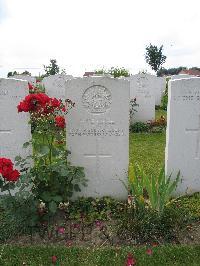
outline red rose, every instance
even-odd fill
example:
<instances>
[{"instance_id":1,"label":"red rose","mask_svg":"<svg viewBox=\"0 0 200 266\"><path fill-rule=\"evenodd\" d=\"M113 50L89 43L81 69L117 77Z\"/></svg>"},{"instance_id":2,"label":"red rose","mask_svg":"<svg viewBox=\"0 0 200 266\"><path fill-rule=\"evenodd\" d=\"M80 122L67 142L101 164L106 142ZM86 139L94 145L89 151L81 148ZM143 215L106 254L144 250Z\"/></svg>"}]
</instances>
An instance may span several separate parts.
<instances>
[{"instance_id":1,"label":"red rose","mask_svg":"<svg viewBox=\"0 0 200 266\"><path fill-rule=\"evenodd\" d=\"M63 116L56 116L55 119L55 124L57 127L64 128L65 126L65 120Z\"/></svg>"},{"instance_id":2,"label":"red rose","mask_svg":"<svg viewBox=\"0 0 200 266\"><path fill-rule=\"evenodd\" d=\"M27 95L23 101L17 106L18 110L18 112L28 112L32 111L33 112L38 111L42 111L46 106L48 102L49 104L50 99L46 94L42 93L39 93L35 94L31 94Z\"/></svg>"},{"instance_id":3,"label":"red rose","mask_svg":"<svg viewBox=\"0 0 200 266\"><path fill-rule=\"evenodd\" d=\"M6 158L0 158L0 173L1 173L3 177L7 175L13 171L13 164L11 160Z\"/></svg>"},{"instance_id":4,"label":"red rose","mask_svg":"<svg viewBox=\"0 0 200 266\"><path fill-rule=\"evenodd\" d=\"M62 101L55 98L50 98L50 105L55 108L61 107L60 106L61 102Z\"/></svg>"},{"instance_id":5,"label":"red rose","mask_svg":"<svg viewBox=\"0 0 200 266\"><path fill-rule=\"evenodd\" d=\"M23 101L24 102L20 102L18 106L17 105L18 112L29 112L29 107L28 103Z\"/></svg>"},{"instance_id":6,"label":"red rose","mask_svg":"<svg viewBox=\"0 0 200 266\"><path fill-rule=\"evenodd\" d=\"M20 175L19 171L18 170L14 170L6 176L5 177L6 180L11 182L15 182L19 179Z\"/></svg>"},{"instance_id":7,"label":"red rose","mask_svg":"<svg viewBox=\"0 0 200 266\"><path fill-rule=\"evenodd\" d=\"M47 101L45 106L44 109L44 113L46 114L54 112L56 108L59 108L61 104L61 100L59 100L55 98L49 98L49 99L48 103Z\"/></svg>"},{"instance_id":8,"label":"red rose","mask_svg":"<svg viewBox=\"0 0 200 266\"><path fill-rule=\"evenodd\" d=\"M10 181L12 182L16 182L19 178L20 174L18 170L13 169L13 164L11 160L6 158L0 158L0 173L4 179L10 182Z\"/></svg>"}]
</instances>

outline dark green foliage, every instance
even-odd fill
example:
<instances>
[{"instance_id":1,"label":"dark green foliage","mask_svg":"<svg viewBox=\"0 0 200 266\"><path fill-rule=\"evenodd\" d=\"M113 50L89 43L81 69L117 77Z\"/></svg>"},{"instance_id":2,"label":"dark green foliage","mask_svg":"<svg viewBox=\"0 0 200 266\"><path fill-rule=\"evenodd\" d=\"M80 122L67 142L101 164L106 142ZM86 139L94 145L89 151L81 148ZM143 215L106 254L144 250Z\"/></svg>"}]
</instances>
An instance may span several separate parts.
<instances>
[{"instance_id":1,"label":"dark green foliage","mask_svg":"<svg viewBox=\"0 0 200 266\"><path fill-rule=\"evenodd\" d=\"M55 59L50 59L50 64L47 66L44 65L45 76L54 75L59 73L59 66L57 64L57 60Z\"/></svg>"},{"instance_id":2,"label":"dark green foliage","mask_svg":"<svg viewBox=\"0 0 200 266\"><path fill-rule=\"evenodd\" d=\"M166 81L166 88L163 96L161 102L161 107L163 110L167 110L168 100L168 87L170 78L167 78Z\"/></svg>"},{"instance_id":3,"label":"dark green foliage","mask_svg":"<svg viewBox=\"0 0 200 266\"><path fill-rule=\"evenodd\" d=\"M181 66L177 68L171 68L167 69L165 68L161 68L157 73L158 76L165 76L163 75L167 76L170 75L168 76L173 75L178 75L181 70L186 70L187 68L188 67L183 67Z\"/></svg>"},{"instance_id":4,"label":"dark green foliage","mask_svg":"<svg viewBox=\"0 0 200 266\"><path fill-rule=\"evenodd\" d=\"M147 124L143 122L137 122L135 123L130 125L130 132L140 133L144 132L148 132L149 131L149 127L148 124Z\"/></svg>"},{"instance_id":5,"label":"dark green foliage","mask_svg":"<svg viewBox=\"0 0 200 266\"><path fill-rule=\"evenodd\" d=\"M19 73L16 71L12 72L8 72L7 76L8 78L15 75L27 75L31 76L31 73L28 71L26 70L21 73Z\"/></svg>"},{"instance_id":6,"label":"dark green foliage","mask_svg":"<svg viewBox=\"0 0 200 266\"><path fill-rule=\"evenodd\" d=\"M150 43L149 46L146 47L146 51L145 58L146 61L155 72L157 73L161 66L165 63L166 59L166 57L167 56L163 55L163 45L160 47L155 46Z\"/></svg>"},{"instance_id":7,"label":"dark green foliage","mask_svg":"<svg viewBox=\"0 0 200 266\"><path fill-rule=\"evenodd\" d=\"M167 111L168 99L168 91L166 90L162 98L161 105L162 109Z\"/></svg>"},{"instance_id":8,"label":"dark green foliage","mask_svg":"<svg viewBox=\"0 0 200 266\"><path fill-rule=\"evenodd\" d=\"M32 230L36 225L38 219L37 212L37 200L36 202L32 195L27 198L7 196L1 196L0 203L1 214L0 215L0 241L5 241L6 239L13 238L19 235L24 234L28 234L32 233Z\"/></svg>"},{"instance_id":9,"label":"dark green foliage","mask_svg":"<svg viewBox=\"0 0 200 266\"><path fill-rule=\"evenodd\" d=\"M31 73L28 71L27 70L23 71L20 75L27 75L31 76Z\"/></svg>"},{"instance_id":10,"label":"dark green foliage","mask_svg":"<svg viewBox=\"0 0 200 266\"><path fill-rule=\"evenodd\" d=\"M19 73L15 71L13 72L8 72L7 76L8 78L12 76L20 74Z\"/></svg>"},{"instance_id":11,"label":"dark green foliage","mask_svg":"<svg viewBox=\"0 0 200 266\"><path fill-rule=\"evenodd\" d=\"M95 199L90 197L88 198L80 198L74 202L70 202L68 209L69 214L70 218L75 219L79 219L80 221L81 215L84 215L85 219L89 222L93 222L96 220L108 220L112 217L118 217L120 212L122 211L124 207L124 203L116 200L109 197L104 197L99 199L97 198Z\"/></svg>"}]
</instances>

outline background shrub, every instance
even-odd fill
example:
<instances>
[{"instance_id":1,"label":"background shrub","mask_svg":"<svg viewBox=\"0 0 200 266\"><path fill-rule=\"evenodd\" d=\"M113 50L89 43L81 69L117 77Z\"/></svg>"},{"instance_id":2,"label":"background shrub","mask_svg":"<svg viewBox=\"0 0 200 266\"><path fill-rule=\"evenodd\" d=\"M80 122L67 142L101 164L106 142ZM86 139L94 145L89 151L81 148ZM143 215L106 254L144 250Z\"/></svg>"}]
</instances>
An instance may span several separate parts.
<instances>
[{"instance_id":1,"label":"background shrub","mask_svg":"<svg viewBox=\"0 0 200 266\"><path fill-rule=\"evenodd\" d=\"M142 122L137 122L135 123L130 125L130 132L140 133L144 132L148 132L149 128L149 127L146 123Z\"/></svg>"}]
</instances>

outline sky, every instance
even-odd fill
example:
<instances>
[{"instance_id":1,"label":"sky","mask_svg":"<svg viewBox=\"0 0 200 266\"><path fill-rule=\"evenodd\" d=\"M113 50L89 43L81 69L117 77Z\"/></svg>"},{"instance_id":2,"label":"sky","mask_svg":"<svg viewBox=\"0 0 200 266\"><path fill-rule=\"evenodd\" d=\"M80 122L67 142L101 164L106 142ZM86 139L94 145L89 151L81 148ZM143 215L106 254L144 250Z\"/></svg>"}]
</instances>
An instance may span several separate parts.
<instances>
[{"instance_id":1,"label":"sky","mask_svg":"<svg viewBox=\"0 0 200 266\"><path fill-rule=\"evenodd\" d=\"M108 68L115 66L127 68L133 75L143 70L151 71L144 59L145 47L151 43L158 46L164 45L164 54L168 57L163 67L168 68L182 66L190 67L195 66L200 67L200 36L199 32L200 18L200 0L169 0L165 1L159 0L58 0L0 0L0 77L6 77L9 71L23 72L27 68L33 75L44 74L43 65L48 65L51 59L56 59L59 66L65 69L67 73L76 76L82 76L85 71L91 71L100 68Z\"/></svg>"}]
</instances>

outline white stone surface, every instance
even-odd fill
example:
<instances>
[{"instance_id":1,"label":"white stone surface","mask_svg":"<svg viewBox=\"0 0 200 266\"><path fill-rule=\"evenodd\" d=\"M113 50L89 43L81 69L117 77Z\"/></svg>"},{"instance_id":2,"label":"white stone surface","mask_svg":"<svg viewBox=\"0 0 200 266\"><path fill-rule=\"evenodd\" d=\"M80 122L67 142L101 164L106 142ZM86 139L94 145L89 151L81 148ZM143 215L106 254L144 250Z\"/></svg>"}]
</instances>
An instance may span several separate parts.
<instances>
[{"instance_id":1,"label":"white stone surface","mask_svg":"<svg viewBox=\"0 0 200 266\"><path fill-rule=\"evenodd\" d=\"M28 94L28 84L26 81L11 79L5 79L1 78L0 81L0 157L7 157L14 161L15 157L18 155L25 157L31 154L31 150L22 148L23 144L31 139L31 131L29 123L28 125L29 118L29 114L25 113L18 113L17 106L22 99Z\"/></svg>"},{"instance_id":2,"label":"white stone surface","mask_svg":"<svg viewBox=\"0 0 200 266\"><path fill-rule=\"evenodd\" d=\"M15 75L11 77L8 78L19 79L24 80L29 82L30 84L35 85L36 85L36 78L28 75Z\"/></svg>"},{"instance_id":3,"label":"white stone surface","mask_svg":"<svg viewBox=\"0 0 200 266\"><path fill-rule=\"evenodd\" d=\"M155 118L155 92L153 88L152 87L152 82L151 75L147 74L137 74L131 76L126 79L130 81L130 99L132 99L136 98L136 102L140 105L136 108L137 110L131 119L131 123L140 122L146 122L150 120L154 120Z\"/></svg>"},{"instance_id":4,"label":"white stone surface","mask_svg":"<svg viewBox=\"0 0 200 266\"><path fill-rule=\"evenodd\" d=\"M185 74L180 74L178 75L173 75L171 76L171 80L173 80L187 78L196 77L191 75Z\"/></svg>"},{"instance_id":5,"label":"white stone surface","mask_svg":"<svg viewBox=\"0 0 200 266\"><path fill-rule=\"evenodd\" d=\"M166 87L166 79L162 77L158 77L153 75L149 75L149 80L151 80L152 84L152 88L155 94L155 105L161 105L162 95L163 97Z\"/></svg>"},{"instance_id":6,"label":"white stone surface","mask_svg":"<svg viewBox=\"0 0 200 266\"><path fill-rule=\"evenodd\" d=\"M75 102L75 107L71 109L67 117L67 140L68 148L72 153L69 158L73 165L82 166L85 168L85 173L88 180L88 187L82 189L81 196L90 196L95 197L110 196L119 199L127 199L127 191L121 181L122 180L127 184L127 174L129 159L129 101L130 83L126 80L116 79L109 77L85 77L66 81L66 97Z\"/></svg>"},{"instance_id":7,"label":"white stone surface","mask_svg":"<svg viewBox=\"0 0 200 266\"><path fill-rule=\"evenodd\" d=\"M46 94L51 97L54 97L60 99L65 99L65 94L66 80L71 79L73 79L73 76L71 75L58 74L56 75L52 75L44 78L42 82L43 86L44 84Z\"/></svg>"},{"instance_id":8,"label":"white stone surface","mask_svg":"<svg viewBox=\"0 0 200 266\"><path fill-rule=\"evenodd\" d=\"M171 81L169 83L169 93L167 125L167 136L165 165L167 175L173 174L174 179L179 170L180 170L182 181L178 186L176 194L183 194L188 193L190 194L194 192L200 191L200 78L191 78L189 79L183 79Z\"/></svg>"}]
</instances>

